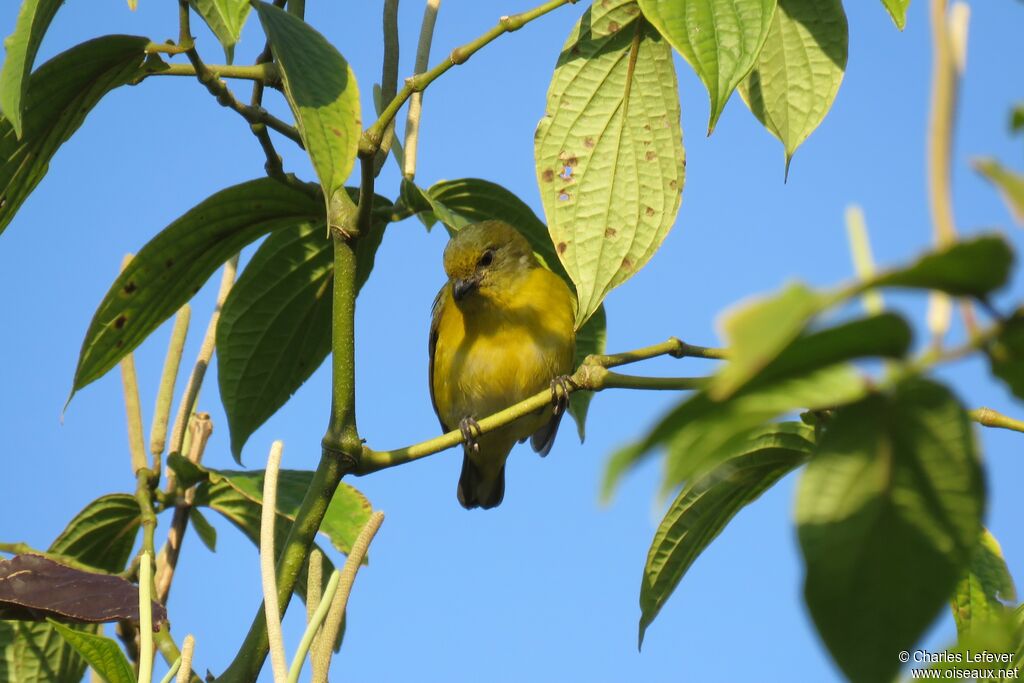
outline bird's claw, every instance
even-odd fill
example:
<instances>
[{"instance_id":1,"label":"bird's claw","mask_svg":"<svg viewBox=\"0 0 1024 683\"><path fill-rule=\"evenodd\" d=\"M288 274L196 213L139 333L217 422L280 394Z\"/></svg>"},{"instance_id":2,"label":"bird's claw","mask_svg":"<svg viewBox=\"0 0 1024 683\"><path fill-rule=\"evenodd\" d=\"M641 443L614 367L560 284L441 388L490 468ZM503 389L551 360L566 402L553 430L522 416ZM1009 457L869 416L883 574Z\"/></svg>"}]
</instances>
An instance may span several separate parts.
<instances>
[{"instance_id":1,"label":"bird's claw","mask_svg":"<svg viewBox=\"0 0 1024 683\"><path fill-rule=\"evenodd\" d=\"M569 375L561 375L554 378L550 384L554 414L556 416L560 415L564 412L568 405L570 393L574 389L578 388Z\"/></svg>"},{"instance_id":2,"label":"bird's claw","mask_svg":"<svg viewBox=\"0 0 1024 683\"><path fill-rule=\"evenodd\" d=\"M462 435L466 450L479 453L479 445L478 438L482 435L482 431L479 425L475 419L471 417L464 417L459 424L459 429Z\"/></svg>"}]
</instances>

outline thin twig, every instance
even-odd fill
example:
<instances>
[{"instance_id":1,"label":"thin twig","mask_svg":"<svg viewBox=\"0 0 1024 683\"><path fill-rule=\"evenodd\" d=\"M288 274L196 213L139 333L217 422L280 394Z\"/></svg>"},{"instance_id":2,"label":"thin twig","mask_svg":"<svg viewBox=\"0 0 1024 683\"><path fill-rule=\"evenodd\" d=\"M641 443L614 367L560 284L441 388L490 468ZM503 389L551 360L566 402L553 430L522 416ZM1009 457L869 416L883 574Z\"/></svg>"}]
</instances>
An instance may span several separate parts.
<instances>
[{"instance_id":1,"label":"thin twig","mask_svg":"<svg viewBox=\"0 0 1024 683\"><path fill-rule=\"evenodd\" d=\"M154 655L152 619L152 554L144 551L141 557L139 589L139 619L140 651L138 683L151 683Z\"/></svg>"},{"instance_id":2,"label":"thin twig","mask_svg":"<svg viewBox=\"0 0 1024 683\"><path fill-rule=\"evenodd\" d=\"M308 623L290 667L288 677L288 683L297 683L303 667L306 656L309 652L312 644L332 605L332 601L337 591L341 573L336 569L332 573L323 595L323 599L310 617ZM317 680L314 674L313 680Z\"/></svg>"},{"instance_id":3,"label":"thin twig","mask_svg":"<svg viewBox=\"0 0 1024 683\"><path fill-rule=\"evenodd\" d=\"M181 666L181 657L179 657L170 667L169 669L162 679L160 683L171 683L172 680L176 678L176 675L179 670Z\"/></svg>"},{"instance_id":4,"label":"thin twig","mask_svg":"<svg viewBox=\"0 0 1024 683\"><path fill-rule=\"evenodd\" d=\"M250 128L260 144L266 157L265 170L268 176L275 178L280 178L284 177L282 161L275 148L272 140L264 123L250 123ZM262 102L264 91L264 81L254 81L250 101L250 107L257 109L262 108ZM258 56L255 63L258 66L272 64L273 54L270 42L266 41L263 50ZM285 5L285 0L275 0L274 5L280 8Z\"/></svg>"},{"instance_id":5,"label":"thin twig","mask_svg":"<svg viewBox=\"0 0 1024 683\"><path fill-rule=\"evenodd\" d=\"M417 159L418 136L423 94L422 90L411 94L405 130L404 159L403 175L407 180L412 181L415 175ZM414 78L427 70L433 34L441 0L427 0L421 27L414 68ZM389 102L391 98L386 98L382 97L382 102Z\"/></svg>"},{"instance_id":6,"label":"thin twig","mask_svg":"<svg viewBox=\"0 0 1024 683\"><path fill-rule=\"evenodd\" d=\"M277 483L283 445L281 441L275 441L271 448L265 472L262 501L260 535L260 562L266 624L271 659L275 683L285 683L288 675L288 665L284 647L277 587L276 582L274 536L275 530Z\"/></svg>"},{"instance_id":7,"label":"thin twig","mask_svg":"<svg viewBox=\"0 0 1024 683\"><path fill-rule=\"evenodd\" d=\"M324 675L323 680L313 679L314 683L325 683L333 651L346 610L348 601L357 572L362 564L370 544L384 520L384 512L376 511L372 515L356 539L341 571L338 591L334 596L321 632L317 637L311 655L314 660L319 659L320 663L314 668Z\"/></svg>"},{"instance_id":8,"label":"thin twig","mask_svg":"<svg viewBox=\"0 0 1024 683\"><path fill-rule=\"evenodd\" d=\"M1024 421L1012 418L987 407L983 407L968 412L972 420L983 426L994 428L1000 428L1020 432L1024 432Z\"/></svg>"}]
</instances>

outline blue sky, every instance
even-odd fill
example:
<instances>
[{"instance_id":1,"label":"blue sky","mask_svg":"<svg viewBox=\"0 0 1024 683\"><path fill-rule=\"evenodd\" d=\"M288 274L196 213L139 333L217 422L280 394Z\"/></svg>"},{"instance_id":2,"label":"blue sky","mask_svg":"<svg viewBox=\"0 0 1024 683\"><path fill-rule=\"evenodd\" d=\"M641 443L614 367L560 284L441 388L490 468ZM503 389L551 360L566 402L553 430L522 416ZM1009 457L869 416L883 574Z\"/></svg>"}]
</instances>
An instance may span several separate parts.
<instances>
[{"instance_id":1,"label":"blue sky","mask_svg":"<svg viewBox=\"0 0 1024 683\"><path fill-rule=\"evenodd\" d=\"M660 681L699 680L824 681L839 679L802 604L802 568L792 521L793 475L740 514L695 564L636 651L637 598L644 559L661 511L653 500L659 471L653 462L630 475L609 507L598 503L598 485L609 452L651 425L677 397L643 392L605 392L594 400L584 446L566 429L545 461L520 446L510 461L505 502L496 511L465 512L454 497L461 455L454 451L353 481L387 517L351 598L345 646L335 661L336 677L356 681ZM264 157L246 125L190 79L156 78L109 95L57 155L47 176L0 239L0 354L1 420L0 539L45 547L82 506L103 493L132 489L119 376L113 372L78 394L60 423L83 333L122 260L183 211L225 186L261 175ZM783 185L783 150L734 96L711 138L705 138L708 98L696 75L677 57L688 174L678 221L652 263L608 298L609 350L623 350L677 336L692 343L716 345L716 315L738 299L776 288L792 277L826 285L852 276L842 214L851 201L863 205L879 263L908 260L932 241L923 174L930 49L925 1L912 2L905 33L896 31L880 2L849 2L850 54L846 76L831 114L795 156L787 185ZM494 43L432 85L426 95L417 179L424 185L443 178L480 177L502 183L541 213L533 167L533 134L560 46L587 3L558 11ZM444 278L440 259L446 237L411 220L390 227L357 310L358 421L361 433L376 448L396 447L434 436L438 429L428 398L426 343L431 299ZM992 154L1021 169L1024 141L1008 136L1008 109L1022 95L1008 76L1022 72L1020 2L974 2L955 153L955 207L962 232L1003 226L1019 250L1024 241L998 197L966 164L973 155ZM197 635L197 670L223 671L259 604L259 572L255 548L226 523L216 520L220 546L213 556L190 533L169 605L174 635ZM37 63L87 38L111 32L145 35L159 41L176 35L176 3L143 0L134 14L121 1L67 3L56 16ZM261 468L273 439L285 441L284 467L315 468L329 405L329 375L325 366L247 443L244 463ZM1020 524L1021 434L988 430L981 434L991 499L987 518L1017 579L1024 577L1024 530ZM379 4L309 1L308 17L353 63L369 120L372 82L380 77ZM445 0L439 17L432 61L532 2ZM944 372L967 405L1024 414L980 362L970 360ZM136 352L147 426L169 329L164 325ZM231 467L227 427L211 374L198 407L212 413L215 430L206 461L212 467ZM422 5L407 0L401 6L402 76L410 73ZM185 359L194 358L212 303L217 277L197 297ZM696 375L712 370L707 360L660 360L636 371ZM256 20L250 20L236 54L238 63L250 63L263 44ZM287 170L314 178L302 152L281 140ZM925 641L934 650L953 639L952 619L944 615ZM886 302L922 322L924 298L905 295ZM208 62L220 62L220 47L196 20L199 47ZM293 651L303 626L300 607L286 617L286 642ZM394 198L399 175L389 163L377 190ZM0 6L0 33L11 31L18 3ZM1001 301L1021 300L1019 277ZM267 102L284 116L283 99L271 91Z\"/></svg>"}]
</instances>

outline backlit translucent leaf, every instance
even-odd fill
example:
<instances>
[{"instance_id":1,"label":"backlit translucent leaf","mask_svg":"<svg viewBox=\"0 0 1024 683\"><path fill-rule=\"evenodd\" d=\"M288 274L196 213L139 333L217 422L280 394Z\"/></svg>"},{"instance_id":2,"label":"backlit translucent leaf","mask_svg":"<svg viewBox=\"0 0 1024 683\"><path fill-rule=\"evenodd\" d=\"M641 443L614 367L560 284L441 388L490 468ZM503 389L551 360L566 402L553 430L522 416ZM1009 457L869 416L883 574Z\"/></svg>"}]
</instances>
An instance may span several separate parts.
<instances>
[{"instance_id":1,"label":"backlit translucent leaf","mask_svg":"<svg viewBox=\"0 0 1024 683\"><path fill-rule=\"evenodd\" d=\"M74 379L74 390L78 390L103 375L135 348L155 329L192 297L220 265L242 248L268 232L322 221L323 209L311 196L269 178L264 178L236 185L211 196L176 220L145 245L121 273L98 307L85 337Z\"/></svg>"},{"instance_id":2,"label":"backlit translucent leaf","mask_svg":"<svg viewBox=\"0 0 1024 683\"><path fill-rule=\"evenodd\" d=\"M88 665L50 624L33 622L0 620L0 683L80 683ZM97 626L84 626L80 629L95 632Z\"/></svg>"},{"instance_id":3,"label":"backlit translucent leaf","mask_svg":"<svg viewBox=\"0 0 1024 683\"><path fill-rule=\"evenodd\" d=\"M794 152L822 121L830 108L843 78L848 54L848 30L846 17L840 0L779 0L768 37L753 69L740 87L740 92L751 111L771 133L781 140L785 147L786 173Z\"/></svg>"},{"instance_id":4,"label":"backlit translucent leaf","mask_svg":"<svg viewBox=\"0 0 1024 683\"><path fill-rule=\"evenodd\" d=\"M145 38L128 36L105 36L76 46L45 63L28 80L23 102L24 124L21 137L9 114L0 118L0 233L4 230L27 197L46 174L49 162L58 148L77 130L89 112L106 93L119 86L132 82L143 74L144 50L149 41ZM6 101L2 104L4 112L14 111Z\"/></svg>"},{"instance_id":5,"label":"backlit translucent leaf","mask_svg":"<svg viewBox=\"0 0 1024 683\"><path fill-rule=\"evenodd\" d=\"M233 62L234 45L238 42L243 27L250 11L250 4L248 0L189 0L189 4L203 19L222 45L228 62Z\"/></svg>"},{"instance_id":6,"label":"backlit translucent leaf","mask_svg":"<svg viewBox=\"0 0 1024 683\"><path fill-rule=\"evenodd\" d=\"M984 528L972 553L969 569L958 583L952 599L952 609L958 632L962 635L970 631L987 628L1002 621L1009 616L1012 605L1017 599L1016 589L998 540Z\"/></svg>"},{"instance_id":7,"label":"backlit translucent leaf","mask_svg":"<svg viewBox=\"0 0 1024 683\"><path fill-rule=\"evenodd\" d=\"M987 346L986 351L989 358L992 373L1003 381L1018 399L1024 399L1024 314L1019 312L1004 324L1002 329L995 339Z\"/></svg>"},{"instance_id":8,"label":"backlit translucent leaf","mask_svg":"<svg viewBox=\"0 0 1024 683\"><path fill-rule=\"evenodd\" d=\"M870 283L874 286L936 289L954 296L984 297L1007 283L1014 260L1013 252L1003 235L989 234L966 239L934 252L926 254L907 267L882 273Z\"/></svg>"},{"instance_id":9,"label":"backlit translucent leaf","mask_svg":"<svg viewBox=\"0 0 1024 683\"><path fill-rule=\"evenodd\" d=\"M711 110L708 130L710 134L733 91L752 68L768 34L777 0L638 0L644 15L690 64L707 87L711 102Z\"/></svg>"},{"instance_id":10,"label":"backlit translucent leaf","mask_svg":"<svg viewBox=\"0 0 1024 683\"><path fill-rule=\"evenodd\" d=\"M296 124L326 197L331 197L342 190L353 166L361 133L359 94L354 73L342 55L318 32L296 16L265 2L256 2L255 6L281 72L286 96L296 118Z\"/></svg>"},{"instance_id":11,"label":"backlit translucent leaf","mask_svg":"<svg viewBox=\"0 0 1024 683\"><path fill-rule=\"evenodd\" d=\"M734 450L721 464L682 490L670 507L656 532L647 557L640 593L641 615L639 629L639 641L642 646L644 634L695 560L743 507L752 502L787 473L803 463L810 453L814 442L813 429L799 423L782 423L764 426L735 446Z\"/></svg>"},{"instance_id":12,"label":"backlit translucent leaf","mask_svg":"<svg viewBox=\"0 0 1024 683\"><path fill-rule=\"evenodd\" d=\"M103 636L75 629L50 619L49 622L67 643L76 650L106 683L134 683L136 679L134 672L126 657L116 642Z\"/></svg>"},{"instance_id":13,"label":"backlit translucent leaf","mask_svg":"<svg viewBox=\"0 0 1024 683\"><path fill-rule=\"evenodd\" d=\"M911 0L881 0L889 13L897 27L902 31L905 27L907 10Z\"/></svg>"},{"instance_id":14,"label":"backlit translucent leaf","mask_svg":"<svg viewBox=\"0 0 1024 683\"><path fill-rule=\"evenodd\" d=\"M994 185L1001 195L1015 220L1019 224L1024 224L1024 176L1007 169L994 159L990 158L983 158L972 161L974 168Z\"/></svg>"},{"instance_id":15,"label":"backlit translucent leaf","mask_svg":"<svg viewBox=\"0 0 1024 683\"><path fill-rule=\"evenodd\" d=\"M845 675L854 683L892 680L901 665L893 653L912 649L946 604L969 561L979 535L985 498L982 474L969 421L963 408L945 387L917 378L900 384L890 395L877 394L836 411L800 481L796 509L799 537L806 564L805 598L820 635Z\"/></svg>"},{"instance_id":16,"label":"backlit translucent leaf","mask_svg":"<svg viewBox=\"0 0 1024 683\"><path fill-rule=\"evenodd\" d=\"M93 501L74 517L49 548L49 552L70 557L83 564L109 572L119 572L124 570L131 555L140 526L138 501L133 496L126 494L107 494Z\"/></svg>"},{"instance_id":17,"label":"backlit translucent leaf","mask_svg":"<svg viewBox=\"0 0 1024 683\"><path fill-rule=\"evenodd\" d=\"M0 76L0 111L4 112L20 139L22 132L23 102L37 51L47 29L63 0L22 0L14 30L4 41L5 58Z\"/></svg>"},{"instance_id":18,"label":"backlit translucent leaf","mask_svg":"<svg viewBox=\"0 0 1024 683\"><path fill-rule=\"evenodd\" d=\"M641 15L635 2L611 2L593 5L575 26L559 57L548 93L546 113L537 127L534 150L538 182L548 225L558 256L574 283L578 296L577 329L597 310L607 293L637 272L659 247L674 222L679 207L684 177L684 160L677 84L670 46Z\"/></svg>"}]
</instances>

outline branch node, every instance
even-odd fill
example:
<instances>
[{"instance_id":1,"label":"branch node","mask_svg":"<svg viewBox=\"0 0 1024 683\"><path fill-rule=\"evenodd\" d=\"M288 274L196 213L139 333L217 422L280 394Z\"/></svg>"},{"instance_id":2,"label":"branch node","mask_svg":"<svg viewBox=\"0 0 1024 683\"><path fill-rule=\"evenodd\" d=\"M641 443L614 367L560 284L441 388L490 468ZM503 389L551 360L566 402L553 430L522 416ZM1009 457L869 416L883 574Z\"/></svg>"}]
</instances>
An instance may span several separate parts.
<instances>
[{"instance_id":1,"label":"branch node","mask_svg":"<svg viewBox=\"0 0 1024 683\"><path fill-rule=\"evenodd\" d=\"M460 65L466 62L471 55L461 47L457 47L450 52L449 61L454 65ZM421 88L416 90L418 91L422 89Z\"/></svg>"}]
</instances>

